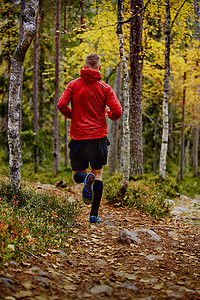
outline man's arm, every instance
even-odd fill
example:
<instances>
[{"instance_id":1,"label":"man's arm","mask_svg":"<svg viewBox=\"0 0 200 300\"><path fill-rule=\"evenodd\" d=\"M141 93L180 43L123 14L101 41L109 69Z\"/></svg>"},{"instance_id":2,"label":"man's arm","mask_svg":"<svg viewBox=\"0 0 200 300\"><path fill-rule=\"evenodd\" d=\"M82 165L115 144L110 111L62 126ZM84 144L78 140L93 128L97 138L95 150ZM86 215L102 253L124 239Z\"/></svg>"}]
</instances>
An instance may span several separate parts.
<instances>
[{"instance_id":1,"label":"man's arm","mask_svg":"<svg viewBox=\"0 0 200 300\"><path fill-rule=\"evenodd\" d=\"M109 92L107 98L106 104L107 106L105 111L108 118L109 118L114 121L118 120L122 115L122 108L120 103L112 88L110 86Z\"/></svg>"},{"instance_id":2,"label":"man's arm","mask_svg":"<svg viewBox=\"0 0 200 300\"><path fill-rule=\"evenodd\" d=\"M72 85L70 82L64 91L60 98L57 106L59 111L63 114L66 118L71 119L71 110L68 106L71 100L72 94Z\"/></svg>"}]
</instances>

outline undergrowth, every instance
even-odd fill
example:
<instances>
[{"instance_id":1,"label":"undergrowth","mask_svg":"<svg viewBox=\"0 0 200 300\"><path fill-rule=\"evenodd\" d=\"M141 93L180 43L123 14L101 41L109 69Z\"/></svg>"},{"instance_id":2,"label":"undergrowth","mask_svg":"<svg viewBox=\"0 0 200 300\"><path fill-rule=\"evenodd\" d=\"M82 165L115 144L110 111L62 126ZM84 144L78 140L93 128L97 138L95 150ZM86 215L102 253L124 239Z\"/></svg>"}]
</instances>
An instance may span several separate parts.
<instances>
[{"instance_id":1,"label":"undergrowth","mask_svg":"<svg viewBox=\"0 0 200 300\"><path fill-rule=\"evenodd\" d=\"M20 260L26 257L27 253L41 253L52 247L65 247L69 234L75 218L80 208L76 200L75 203L69 203L68 199L54 192L38 193L31 189L21 189L16 193L13 192L9 184L4 181L0 181L0 207L1 211L0 218L0 262L11 260Z\"/></svg>"},{"instance_id":2,"label":"undergrowth","mask_svg":"<svg viewBox=\"0 0 200 300\"><path fill-rule=\"evenodd\" d=\"M113 175L105 184L105 192L104 194L107 201L112 204L118 203L120 205L133 207L149 214L156 218L162 217L168 214L170 209L169 205L166 199L175 198L177 194L182 192L183 190L179 185L170 178L162 179L158 176L154 176L149 178L143 177L136 179L132 179L129 181L129 185L125 194L122 189L122 175Z\"/></svg>"}]
</instances>

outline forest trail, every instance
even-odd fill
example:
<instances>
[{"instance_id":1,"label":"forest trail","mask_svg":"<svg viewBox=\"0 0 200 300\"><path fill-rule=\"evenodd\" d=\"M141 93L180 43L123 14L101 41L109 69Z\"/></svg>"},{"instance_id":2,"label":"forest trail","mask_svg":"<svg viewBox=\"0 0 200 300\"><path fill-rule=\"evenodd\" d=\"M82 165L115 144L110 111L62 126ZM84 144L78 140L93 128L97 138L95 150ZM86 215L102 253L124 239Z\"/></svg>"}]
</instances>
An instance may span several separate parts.
<instances>
[{"instance_id":1,"label":"forest trail","mask_svg":"<svg viewBox=\"0 0 200 300\"><path fill-rule=\"evenodd\" d=\"M109 206L105 201L101 204L99 216L103 219L102 224L92 225L88 222L90 207L84 205L75 225L71 236L66 244L66 252L58 249L49 249L45 256L31 256L20 264L12 262L0 273L0 299L8 299L13 300L17 299L56 300L83 299L118 299L122 300L135 299L200 299L200 263L199 206L200 198L195 200L196 209L191 200L183 196L176 207L185 207L185 213L178 212L163 220L156 220L131 208ZM131 232L140 229L137 236L141 242L133 242L129 243L120 241L120 232L123 228ZM81 199L81 192L79 184L68 192L71 201L76 198ZM49 189L44 184L44 189Z\"/></svg>"}]
</instances>

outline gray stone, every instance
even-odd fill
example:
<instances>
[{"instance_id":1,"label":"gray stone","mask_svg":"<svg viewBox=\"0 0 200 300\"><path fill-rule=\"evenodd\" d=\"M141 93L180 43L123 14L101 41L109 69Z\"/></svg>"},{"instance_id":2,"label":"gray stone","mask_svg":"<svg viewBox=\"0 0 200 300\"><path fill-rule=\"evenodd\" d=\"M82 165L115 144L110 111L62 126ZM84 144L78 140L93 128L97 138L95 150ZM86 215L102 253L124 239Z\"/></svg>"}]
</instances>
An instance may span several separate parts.
<instances>
[{"instance_id":1,"label":"gray stone","mask_svg":"<svg viewBox=\"0 0 200 300\"><path fill-rule=\"evenodd\" d=\"M146 233L150 235L154 241L159 241L162 239L152 230L148 230L150 229L141 228L143 229L138 229L133 232L136 233L136 234L140 232Z\"/></svg>"},{"instance_id":2,"label":"gray stone","mask_svg":"<svg viewBox=\"0 0 200 300\"><path fill-rule=\"evenodd\" d=\"M64 251L60 250L60 254L62 257L66 257L67 255Z\"/></svg>"},{"instance_id":3,"label":"gray stone","mask_svg":"<svg viewBox=\"0 0 200 300\"><path fill-rule=\"evenodd\" d=\"M174 298L182 298L183 296L177 293L171 293L167 295L169 296L167 297Z\"/></svg>"},{"instance_id":4,"label":"gray stone","mask_svg":"<svg viewBox=\"0 0 200 300\"><path fill-rule=\"evenodd\" d=\"M105 267L107 264L107 262L103 259L99 260L95 263L95 264L100 267Z\"/></svg>"},{"instance_id":5,"label":"gray stone","mask_svg":"<svg viewBox=\"0 0 200 300\"><path fill-rule=\"evenodd\" d=\"M136 292L138 291L137 287L133 284L131 283L125 282L123 283L115 286L118 288L124 288L134 290L132 291Z\"/></svg>"},{"instance_id":6,"label":"gray stone","mask_svg":"<svg viewBox=\"0 0 200 300\"><path fill-rule=\"evenodd\" d=\"M169 205L171 207L175 206L176 204L174 200L169 199L165 199L165 203Z\"/></svg>"},{"instance_id":7,"label":"gray stone","mask_svg":"<svg viewBox=\"0 0 200 300\"><path fill-rule=\"evenodd\" d=\"M40 276L36 276L34 277L37 282L37 284L38 284L42 287L48 289L50 286L49 282L44 278Z\"/></svg>"},{"instance_id":8,"label":"gray stone","mask_svg":"<svg viewBox=\"0 0 200 300\"><path fill-rule=\"evenodd\" d=\"M120 238L122 242L126 242L130 244L133 243L141 244L140 243L142 242L140 238L138 238L136 233L128 231L127 229L121 229L120 234Z\"/></svg>"},{"instance_id":9,"label":"gray stone","mask_svg":"<svg viewBox=\"0 0 200 300\"><path fill-rule=\"evenodd\" d=\"M179 206L178 208L178 206L174 208L171 212L171 214L178 215L176 214L186 213L186 214L190 213L190 209L186 208L188 207L183 207Z\"/></svg>"},{"instance_id":10,"label":"gray stone","mask_svg":"<svg viewBox=\"0 0 200 300\"><path fill-rule=\"evenodd\" d=\"M45 277L50 278L50 275L47 273L41 270L39 267L35 266L31 268L30 271L37 274L37 275Z\"/></svg>"},{"instance_id":11,"label":"gray stone","mask_svg":"<svg viewBox=\"0 0 200 300\"><path fill-rule=\"evenodd\" d=\"M10 261L9 263L11 267L18 268L19 266L19 264L18 263L14 261Z\"/></svg>"},{"instance_id":12,"label":"gray stone","mask_svg":"<svg viewBox=\"0 0 200 300\"><path fill-rule=\"evenodd\" d=\"M0 284L3 288L8 289L14 290L15 285L17 285L16 281L13 280L7 277L2 277L4 276L0 277Z\"/></svg>"},{"instance_id":13,"label":"gray stone","mask_svg":"<svg viewBox=\"0 0 200 300\"><path fill-rule=\"evenodd\" d=\"M191 199L187 196L185 195L184 195L180 195L180 200L187 201Z\"/></svg>"},{"instance_id":14,"label":"gray stone","mask_svg":"<svg viewBox=\"0 0 200 300\"><path fill-rule=\"evenodd\" d=\"M148 254L150 255L145 256L148 260L152 261L157 260L163 260L163 257L158 255Z\"/></svg>"},{"instance_id":15,"label":"gray stone","mask_svg":"<svg viewBox=\"0 0 200 300\"><path fill-rule=\"evenodd\" d=\"M169 233L168 231L168 236L172 238L173 239L177 240L179 238L179 234L175 231L170 231Z\"/></svg>"},{"instance_id":16,"label":"gray stone","mask_svg":"<svg viewBox=\"0 0 200 300\"><path fill-rule=\"evenodd\" d=\"M104 294L108 296L111 296L113 291L113 288L107 285L98 285L100 286L96 286L91 289L91 293L94 294Z\"/></svg>"}]
</instances>

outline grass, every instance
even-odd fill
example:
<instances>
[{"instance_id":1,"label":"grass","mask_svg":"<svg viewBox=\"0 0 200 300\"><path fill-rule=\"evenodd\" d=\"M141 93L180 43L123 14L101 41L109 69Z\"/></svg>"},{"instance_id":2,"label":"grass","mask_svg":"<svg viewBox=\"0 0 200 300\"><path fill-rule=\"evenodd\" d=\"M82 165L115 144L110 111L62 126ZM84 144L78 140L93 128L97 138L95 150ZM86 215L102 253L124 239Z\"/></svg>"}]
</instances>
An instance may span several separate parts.
<instances>
[{"instance_id":1,"label":"grass","mask_svg":"<svg viewBox=\"0 0 200 300\"><path fill-rule=\"evenodd\" d=\"M0 220L0 263L11 260L21 260L26 256L28 252L35 253L40 253L44 252L49 248L64 248L70 233L71 228L80 209L78 202L73 203L69 203L67 198L53 191L38 193L31 189L20 189L15 195L5 177L4 180L0 180L0 205L1 209Z\"/></svg>"},{"instance_id":2,"label":"grass","mask_svg":"<svg viewBox=\"0 0 200 300\"><path fill-rule=\"evenodd\" d=\"M197 180L197 178L190 181L183 181L178 183L174 178L168 177L164 180L157 176L141 176L137 178L133 178L129 181L129 185L127 190L125 194L123 192L121 187L122 179L122 175L113 175L105 184L105 190L104 195L108 202L112 204L117 203L124 206L128 206L133 207L139 210L147 213L151 215L156 218L160 218L163 217L169 213L170 209L169 205L166 199L172 199L176 198L180 194L184 194L193 197L195 193L200 194L199 188L199 184L194 184Z\"/></svg>"}]
</instances>

